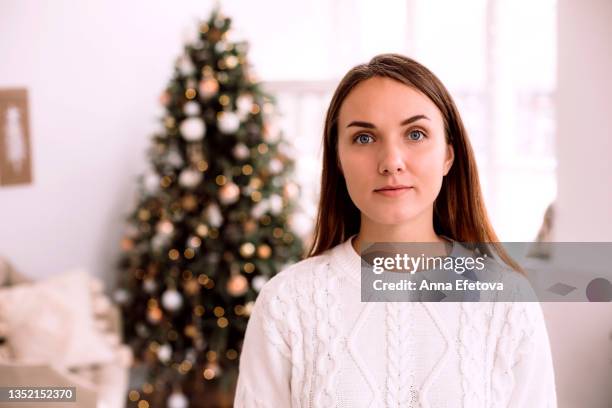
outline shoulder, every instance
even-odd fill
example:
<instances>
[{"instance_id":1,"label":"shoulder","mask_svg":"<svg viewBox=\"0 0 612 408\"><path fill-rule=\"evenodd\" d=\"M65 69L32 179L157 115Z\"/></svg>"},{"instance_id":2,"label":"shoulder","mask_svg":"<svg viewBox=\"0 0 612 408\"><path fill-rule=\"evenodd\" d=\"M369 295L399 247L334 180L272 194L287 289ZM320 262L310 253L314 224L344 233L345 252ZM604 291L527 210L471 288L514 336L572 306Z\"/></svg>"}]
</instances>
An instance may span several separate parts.
<instances>
[{"instance_id":1,"label":"shoulder","mask_svg":"<svg viewBox=\"0 0 612 408\"><path fill-rule=\"evenodd\" d=\"M299 334L304 326L310 323L314 324L318 308L318 288L321 280L328 273L329 253L325 253L320 255L302 260L294 264L285 267L268 281L262 288L255 302L250 319L255 321L255 325L261 327L268 341L277 346L283 355L290 356L289 349L291 345L295 346L300 339L295 337Z\"/></svg>"},{"instance_id":2,"label":"shoulder","mask_svg":"<svg viewBox=\"0 0 612 408\"><path fill-rule=\"evenodd\" d=\"M528 277L495 258L487 257L484 263L485 268L483 272L483 278L488 281L493 282L499 282L503 284L504 290L497 294L496 301L505 302L519 302L524 303L537 302L538 298Z\"/></svg>"},{"instance_id":3,"label":"shoulder","mask_svg":"<svg viewBox=\"0 0 612 408\"><path fill-rule=\"evenodd\" d=\"M322 269L327 266L331 259L330 252L328 251L323 254L307 258L292 264L286 266L278 273L271 278L263 287L261 293L271 293L278 291L281 287L285 287L306 279L316 273L320 273Z\"/></svg>"},{"instance_id":4,"label":"shoulder","mask_svg":"<svg viewBox=\"0 0 612 408\"><path fill-rule=\"evenodd\" d=\"M312 257L307 258L293 264L285 266L282 270L271 278L262 288L255 303L268 310L272 310L278 307L287 307L300 298L309 296L316 286L316 282L326 276L329 272L328 266L331 260L331 251L326 251L325 253Z\"/></svg>"},{"instance_id":5,"label":"shoulder","mask_svg":"<svg viewBox=\"0 0 612 408\"><path fill-rule=\"evenodd\" d=\"M504 284L503 296L498 300L505 305L503 318L505 330L507 334L513 333L509 337L522 341L529 339L534 340L546 334L546 330L545 319L542 308L535 291L528 277L511 268L504 263L494 259L489 259L486 264L489 275L489 279L497 279Z\"/></svg>"}]
</instances>

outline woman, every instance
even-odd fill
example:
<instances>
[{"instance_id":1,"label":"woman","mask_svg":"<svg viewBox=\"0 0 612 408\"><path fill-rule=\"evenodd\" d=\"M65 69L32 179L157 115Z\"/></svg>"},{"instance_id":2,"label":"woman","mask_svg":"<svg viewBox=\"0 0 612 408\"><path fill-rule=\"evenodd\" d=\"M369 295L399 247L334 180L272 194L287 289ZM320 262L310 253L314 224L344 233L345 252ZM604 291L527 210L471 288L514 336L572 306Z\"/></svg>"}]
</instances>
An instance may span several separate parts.
<instances>
[{"instance_id":1,"label":"woman","mask_svg":"<svg viewBox=\"0 0 612 408\"><path fill-rule=\"evenodd\" d=\"M498 244L481 244L498 240L486 215L473 154L461 118L446 88L428 69L413 60L400 55L386 53L350 70L338 85L328 110L325 125L321 195L313 245L308 257L272 278L261 291L249 321L240 361L240 372L235 399L235 407L527 407L556 407L556 394L549 340L539 303L512 302L450 303L416 302L360 302L361 242L453 242L453 252L461 247L454 242L472 243L466 247L497 256L499 263L490 259L488 268L497 267L506 275L523 278L522 271Z\"/></svg>"}]
</instances>

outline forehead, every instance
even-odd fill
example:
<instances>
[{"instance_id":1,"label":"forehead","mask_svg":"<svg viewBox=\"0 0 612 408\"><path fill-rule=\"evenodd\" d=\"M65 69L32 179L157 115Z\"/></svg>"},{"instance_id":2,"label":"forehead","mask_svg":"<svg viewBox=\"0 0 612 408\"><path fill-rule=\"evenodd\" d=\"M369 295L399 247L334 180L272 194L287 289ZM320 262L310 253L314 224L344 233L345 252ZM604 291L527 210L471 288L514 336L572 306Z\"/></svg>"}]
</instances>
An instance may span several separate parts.
<instances>
[{"instance_id":1,"label":"forehead","mask_svg":"<svg viewBox=\"0 0 612 408\"><path fill-rule=\"evenodd\" d=\"M368 121L375 124L380 123L392 122L398 124L403 120L414 115L423 114L427 116L434 122L442 122L442 115L434 103L426 96L416 89L393 79L381 77L374 77L361 82L351 90L343 102L340 108L338 121L340 126L344 127L349 121L356 120Z\"/></svg>"}]
</instances>

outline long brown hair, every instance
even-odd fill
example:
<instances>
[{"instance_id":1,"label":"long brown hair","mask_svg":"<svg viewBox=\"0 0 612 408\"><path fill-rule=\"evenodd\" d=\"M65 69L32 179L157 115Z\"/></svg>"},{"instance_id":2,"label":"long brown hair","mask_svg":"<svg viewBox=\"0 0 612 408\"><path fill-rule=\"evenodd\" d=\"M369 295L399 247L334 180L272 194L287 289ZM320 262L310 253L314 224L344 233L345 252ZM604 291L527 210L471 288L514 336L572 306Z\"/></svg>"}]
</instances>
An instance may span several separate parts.
<instances>
[{"instance_id":1,"label":"long brown hair","mask_svg":"<svg viewBox=\"0 0 612 408\"><path fill-rule=\"evenodd\" d=\"M361 82L373 77L386 77L403 83L423 93L437 106L443 117L447 142L452 145L455 154L454 161L448 173L444 178L440 192L434 203L434 229L437 234L445 236L492 256L493 252L510 267L523 274L523 269L511 258L500 244L487 215L481 190L474 154L457 108L447 89L433 73L421 64L410 58L397 54L381 54L371 59L369 63L356 66L349 71L340 82L330 102L325 121L323 147L323 163L318 211L312 244L307 257L316 256L337 245L360 231L360 212L349 196L345 180L339 166L337 121L342 103L353 88Z\"/></svg>"}]
</instances>

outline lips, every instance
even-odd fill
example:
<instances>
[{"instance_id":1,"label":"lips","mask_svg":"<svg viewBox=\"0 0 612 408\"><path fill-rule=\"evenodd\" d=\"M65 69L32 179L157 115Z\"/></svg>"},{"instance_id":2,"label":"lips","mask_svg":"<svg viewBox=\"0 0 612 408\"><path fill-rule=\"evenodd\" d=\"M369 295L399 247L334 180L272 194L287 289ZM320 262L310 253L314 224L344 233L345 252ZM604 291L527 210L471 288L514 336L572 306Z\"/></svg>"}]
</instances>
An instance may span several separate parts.
<instances>
[{"instance_id":1,"label":"lips","mask_svg":"<svg viewBox=\"0 0 612 408\"><path fill-rule=\"evenodd\" d=\"M409 193L414 188L410 187L395 187L393 188L384 188L373 191L377 194L386 197L399 197Z\"/></svg>"},{"instance_id":2,"label":"lips","mask_svg":"<svg viewBox=\"0 0 612 408\"><path fill-rule=\"evenodd\" d=\"M379 189L373 190L377 192L380 191L388 191L405 189L412 188L411 186L401 185L396 185L392 186L386 186Z\"/></svg>"}]
</instances>

